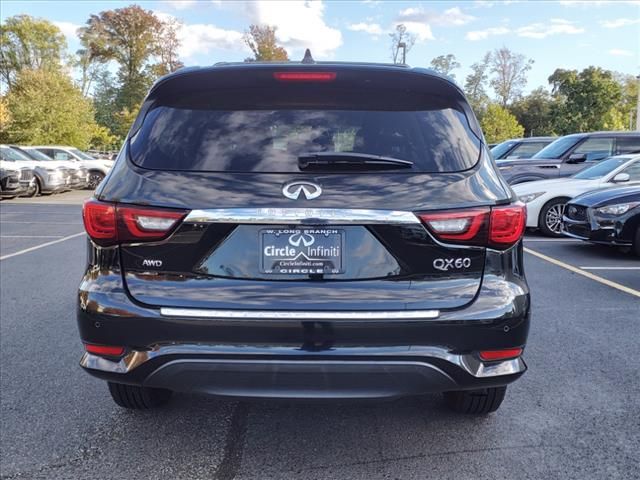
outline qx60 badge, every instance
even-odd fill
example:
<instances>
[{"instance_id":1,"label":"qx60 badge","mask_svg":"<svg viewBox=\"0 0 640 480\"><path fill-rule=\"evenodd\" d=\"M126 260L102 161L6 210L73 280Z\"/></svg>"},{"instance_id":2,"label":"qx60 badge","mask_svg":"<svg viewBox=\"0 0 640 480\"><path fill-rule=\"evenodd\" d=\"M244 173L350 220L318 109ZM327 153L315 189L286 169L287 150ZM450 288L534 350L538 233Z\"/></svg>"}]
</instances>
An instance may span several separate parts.
<instances>
[{"instance_id":1,"label":"qx60 badge","mask_svg":"<svg viewBox=\"0 0 640 480\"><path fill-rule=\"evenodd\" d=\"M301 195L308 200L314 199L320 196L322 192L322 190L320 186L314 183L306 181L294 181L283 185L282 192L284 196L290 199L297 200Z\"/></svg>"}]
</instances>

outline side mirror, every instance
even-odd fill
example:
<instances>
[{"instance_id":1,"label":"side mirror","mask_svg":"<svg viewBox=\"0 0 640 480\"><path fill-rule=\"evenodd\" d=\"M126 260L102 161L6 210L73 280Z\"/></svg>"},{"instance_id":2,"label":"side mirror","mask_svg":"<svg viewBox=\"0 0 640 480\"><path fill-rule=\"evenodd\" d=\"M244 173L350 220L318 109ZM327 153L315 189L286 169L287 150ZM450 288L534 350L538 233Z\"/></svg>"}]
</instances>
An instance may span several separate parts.
<instances>
[{"instance_id":1,"label":"side mirror","mask_svg":"<svg viewBox=\"0 0 640 480\"><path fill-rule=\"evenodd\" d=\"M618 173L612 180L613 183L621 183L628 182L630 179L630 175L627 173Z\"/></svg>"},{"instance_id":2,"label":"side mirror","mask_svg":"<svg viewBox=\"0 0 640 480\"><path fill-rule=\"evenodd\" d=\"M576 153L570 155L567 161L567 163L572 163L572 164L585 162L587 159L587 155L583 153Z\"/></svg>"}]
</instances>

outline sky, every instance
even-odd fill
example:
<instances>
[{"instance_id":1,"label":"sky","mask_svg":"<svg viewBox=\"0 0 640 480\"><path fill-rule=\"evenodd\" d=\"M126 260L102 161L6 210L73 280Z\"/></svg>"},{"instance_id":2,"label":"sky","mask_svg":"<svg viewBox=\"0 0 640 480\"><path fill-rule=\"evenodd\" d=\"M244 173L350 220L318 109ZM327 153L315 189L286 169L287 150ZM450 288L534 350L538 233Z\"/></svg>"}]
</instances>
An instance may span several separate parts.
<instances>
[{"instance_id":1,"label":"sky","mask_svg":"<svg viewBox=\"0 0 640 480\"><path fill-rule=\"evenodd\" d=\"M548 85L547 79L556 68L581 69L593 65L633 75L640 74L640 1L563 0L553 1L527 1L507 0L485 1L432 1L424 2L361 0L304 0L266 1L183 0L123 2L114 0L88 1L79 0L64 1L2 0L0 19L22 13L47 19L59 26L67 38L71 53L80 48L75 31L90 15L136 3L164 18L175 17L183 23L180 33L182 43L180 54L185 65L207 65L222 61L241 61L250 55L241 37L251 24L269 24L277 27L277 38L293 60L301 59L305 48L310 48L316 60L391 62L389 33L401 22L417 38L416 43L406 57L411 66L429 66L430 60L439 55L454 54L463 67L454 72L457 81L462 84L471 64L480 61L486 52L504 46L535 61L526 90Z\"/></svg>"}]
</instances>

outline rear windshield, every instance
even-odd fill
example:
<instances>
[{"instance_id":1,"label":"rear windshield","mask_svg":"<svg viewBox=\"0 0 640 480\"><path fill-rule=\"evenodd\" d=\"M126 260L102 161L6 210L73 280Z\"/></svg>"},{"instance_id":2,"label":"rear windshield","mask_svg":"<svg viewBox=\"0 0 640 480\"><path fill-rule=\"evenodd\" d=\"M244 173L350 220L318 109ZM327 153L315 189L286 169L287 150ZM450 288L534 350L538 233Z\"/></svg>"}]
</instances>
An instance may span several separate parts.
<instances>
[{"instance_id":1,"label":"rear windshield","mask_svg":"<svg viewBox=\"0 0 640 480\"><path fill-rule=\"evenodd\" d=\"M481 142L470 129L466 116L457 105L451 105L440 99L429 100L425 95L409 97L406 93L391 95L386 92L375 95L358 92L341 92L335 95L328 94L307 102L293 94L289 97L264 91L260 99L240 94L241 102L227 99L200 96L179 103L158 105L148 112L141 127L130 140L130 155L134 163L147 169L228 172L262 172L283 173L300 172L298 156L317 152L356 153L384 156L413 162L410 172L452 172L466 170L474 166L479 159Z\"/></svg>"}]
</instances>

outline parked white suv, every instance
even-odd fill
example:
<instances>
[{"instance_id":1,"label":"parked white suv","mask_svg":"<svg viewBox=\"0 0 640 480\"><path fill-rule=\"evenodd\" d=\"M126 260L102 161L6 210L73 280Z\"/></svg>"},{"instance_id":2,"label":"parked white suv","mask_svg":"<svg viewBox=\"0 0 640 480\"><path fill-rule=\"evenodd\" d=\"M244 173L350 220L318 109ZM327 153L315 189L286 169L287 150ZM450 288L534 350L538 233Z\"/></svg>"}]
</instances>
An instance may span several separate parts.
<instances>
[{"instance_id":1,"label":"parked white suv","mask_svg":"<svg viewBox=\"0 0 640 480\"><path fill-rule=\"evenodd\" d=\"M35 146L35 148L49 156L55 160L69 160L79 162L89 173L89 181L88 188L95 189L108 173L114 164L114 160L101 159L97 159L85 153L74 147L64 146Z\"/></svg>"}]
</instances>

